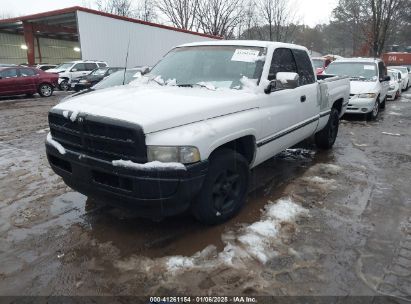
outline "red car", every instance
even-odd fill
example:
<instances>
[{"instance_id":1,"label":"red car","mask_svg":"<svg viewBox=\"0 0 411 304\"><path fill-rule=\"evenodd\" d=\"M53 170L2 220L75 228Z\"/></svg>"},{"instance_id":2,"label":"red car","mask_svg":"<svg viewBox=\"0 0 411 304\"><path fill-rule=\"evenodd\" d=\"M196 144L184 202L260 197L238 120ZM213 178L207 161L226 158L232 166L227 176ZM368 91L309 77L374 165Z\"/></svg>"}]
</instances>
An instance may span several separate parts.
<instances>
[{"instance_id":1,"label":"red car","mask_svg":"<svg viewBox=\"0 0 411 304\"><path fill-rule=\"evenodd\" d=\"M11 66L9 67L0 67L0 96L6 96L26 94L26 95L31 96L38 92L43 97L48 97L52 95L55 87L58 85L58 74L47 73L41 70L35 68L19 66Z\"/></svg>"},{"instance_id":2,"label":"red car","mask_svg":"<svg viewBox=\"0 0 411 304\"><path fill-rule=\"evenodd\" d=\"M320 57L313 57L312 59L314 66L316 70L316 74L319 75L321 75L329 64L330 64L331 61L329 59Z\"/></svg>"}]
</instances>

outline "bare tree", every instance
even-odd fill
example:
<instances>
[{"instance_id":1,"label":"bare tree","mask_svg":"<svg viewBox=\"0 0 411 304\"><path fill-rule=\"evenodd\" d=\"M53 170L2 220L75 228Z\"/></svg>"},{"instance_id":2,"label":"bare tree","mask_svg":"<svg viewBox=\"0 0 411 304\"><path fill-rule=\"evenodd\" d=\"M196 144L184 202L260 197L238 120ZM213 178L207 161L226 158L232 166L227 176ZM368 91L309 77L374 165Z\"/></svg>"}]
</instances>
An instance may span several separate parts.
<instances>
[{"instance_id":1,"label":"bare tree","mask_svg":"<svg viewBox=\"0 0 411 304\"><path fill-rule=\"evenodd\" d=\"M122 16L131 17L135 17L134 11L133 11L131 3L132 3L131 0L96 0L95 4L96 3L98 10L105 12Z\"/></svg>"},{"instance_id":2,"label":"bare tree","mask_svg":"<svg viewBox=\"0 0 411 304\"><path fill-rule=\"evenodd\" d=\"M277 41L284 41L288 37L295 31L296 27L297 20L296 15L295 5L289 1L285 0L261 0L259 9L261 13L262 18L268 26L269 37L268 37L270 41L276 40Z\"/></svg>"},{"instance_id":3,"label":"bare tree","mask_svg":"<svg viewBox=\"0 0 411 304\"><path fill-rule=\"evenodd\" d=\"M200 7L198 16L198 20L201 28L204 32L208 34L220 36L228 38L233 38L235 29L241 21L243 14L242 7L243 9L243 0L202 0L200 3Z\"/></svg>"},{"instance_id":4,"label":"bare tree","mask_svg":"<svg viewBox=\"0 0 411 304\"><path fill-rule=\"evenodd\" d=\"M362 44L369 38L367 34L368 23L367 20L367 5L366 0L339 0L337 7L333 10L332 15L334 23L341 28L343 28L347 35L349 35L352 42L352 54L355 55L359 50Z\"/></svg>"},{"instance_id":5,"label":"bare tree","mask_svg":"<svg viewBox=\"0 0 411 304\"><path fill-rule=\"evenodd\" d=\"M156 5L160 12L164 14L173 25L178 28L190 30L194 30L193 29L197 20L197 16L199 7L199 0L157 0Z\"/></svg>"},{"instance_id":6,"label":"bare tree","mask_svg":"<svg viewBox=\"0 0 411 304\"><path fill-rule=\"evenodd\" d=\"M140 0L136 8L136 16L138 19L150 22L153 22L157 20L157 15L154 0Z\"/></svg>"},{"instance_id":7,"label":"bare tree","mask_svg":"<svg viewBox=\"0 0 411 304\"><path fill-rule=\"evenodd\" d=\"M372 48L372 55L376 57L381 55L386 43L387 35L391 29L392 23L395 17L399 16L400 9L408 0L368 0L370 5L371 11L371 26Z\"/></svg>"},{"instance_id":8,"label":"bare tree","mask_svg":"<svg viewBox=\"0 0 411 304\"><path fill-rule=\"evenodd\" d=\"M258 28L258 16L256 8L256 1L254 0L248 0L244 5L242 9L243 11L240 21L237 27L238 37L240 39L254 39L254 32L253 30Z\"/></svg>"}]
</instances>

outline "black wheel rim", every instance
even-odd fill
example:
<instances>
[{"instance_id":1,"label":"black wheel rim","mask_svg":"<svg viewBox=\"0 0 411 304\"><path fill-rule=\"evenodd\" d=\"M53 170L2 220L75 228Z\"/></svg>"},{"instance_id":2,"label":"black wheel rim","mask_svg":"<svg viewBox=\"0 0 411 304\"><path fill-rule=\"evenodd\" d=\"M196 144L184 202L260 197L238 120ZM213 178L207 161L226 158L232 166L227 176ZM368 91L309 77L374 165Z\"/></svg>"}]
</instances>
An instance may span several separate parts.
<instances>
[{"instance_id":1,"label":"black wheel rim","mask_svg":"<svg viewBox=\"0 0 411 304\"><path fill-rule=\"evenodd\" d=\"M216 179L212 189L212 198L214 209L222 215L231 211L235 207L236 203L240 196L241 192L241 179L239 173L231 170L225 170L220 173Z\"/></svg>"},{"instance_id":2,"label":"black wheel rim","mask_svg":"<svg viewBox=\"0 0 411 304\"><path fill-rule=\"evenodd\" d=\"M60 85L62 90L64 90L64 91L68 90L68 83L65 81L63 81Z\"/></svg>"}]
</instances>

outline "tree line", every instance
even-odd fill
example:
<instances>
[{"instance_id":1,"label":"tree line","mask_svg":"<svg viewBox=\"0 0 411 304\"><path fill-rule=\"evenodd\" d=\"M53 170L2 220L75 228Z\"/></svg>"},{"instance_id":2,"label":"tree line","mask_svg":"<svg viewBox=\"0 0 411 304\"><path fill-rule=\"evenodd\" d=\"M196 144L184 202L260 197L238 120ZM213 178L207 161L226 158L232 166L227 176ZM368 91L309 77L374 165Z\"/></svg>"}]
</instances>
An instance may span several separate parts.
<instances>
[{"instance_id":1,"label":"tree line","mask_svg":"<svg viewBox=\"0 0 411 304\"><path fill-rule=\"evenodd\" d=\"M390 45L397 44L405 46L411 46L411 0L340 0L332 13L329 24L319 24L314 27L310 27L302 24L298 8L299 0L140 0L136 1L128 0L95 0L95 5L100 10L124 16L132 17L147 21L169 24L178 28L196 31L219 36L229 39L252 39L298 43L323 54L328 53L338 54L344 56L380 56Z\"/></svg>"}]
</instances>

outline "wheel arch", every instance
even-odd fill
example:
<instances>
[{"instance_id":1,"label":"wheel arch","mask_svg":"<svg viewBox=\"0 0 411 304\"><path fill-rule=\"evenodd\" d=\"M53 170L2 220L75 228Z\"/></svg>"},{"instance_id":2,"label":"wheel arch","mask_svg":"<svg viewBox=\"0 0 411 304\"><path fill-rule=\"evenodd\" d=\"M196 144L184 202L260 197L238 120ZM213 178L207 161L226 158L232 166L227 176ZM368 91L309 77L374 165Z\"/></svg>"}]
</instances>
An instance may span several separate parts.
<instances>
[{"instance_id":1,"label":"wheel arch","mask_svg":"<svg viewBox=\"0 0 411 304\"><path fill-rule=\"evenodd\" d=\"M256 155L256 139L254 135L245 135L240 137L230 140L224 143L220 143L220 145L216 146L210 151L209 158L218 151L224 149L228 149L233 150L242 155L247 161L250 166L253 162Z\"/></svg>"}]
</instances>

